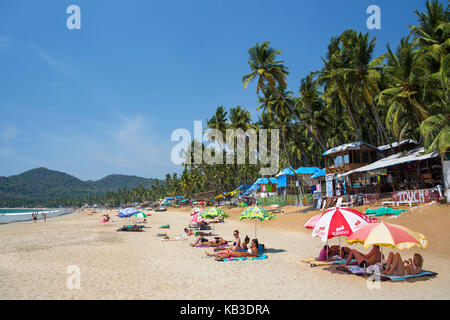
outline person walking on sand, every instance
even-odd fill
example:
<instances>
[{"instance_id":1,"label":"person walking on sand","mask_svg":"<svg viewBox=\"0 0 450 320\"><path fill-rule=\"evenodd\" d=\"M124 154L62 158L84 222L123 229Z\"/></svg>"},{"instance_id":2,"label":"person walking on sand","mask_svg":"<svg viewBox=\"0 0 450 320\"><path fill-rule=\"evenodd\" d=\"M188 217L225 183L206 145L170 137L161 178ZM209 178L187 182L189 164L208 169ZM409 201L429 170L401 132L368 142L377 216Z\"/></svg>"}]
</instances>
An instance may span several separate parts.
<instances>
[{"instance_id":1,"label":"person walking on sand","mask_svg":"<svg viewBox=\"0 0 450 320\"><path fill-rule=\"evenodd\" d=\"M46 221L46 212L44 212L43 211L42 216L44 220L45 223Z\"/></svg>"}]
</instances>

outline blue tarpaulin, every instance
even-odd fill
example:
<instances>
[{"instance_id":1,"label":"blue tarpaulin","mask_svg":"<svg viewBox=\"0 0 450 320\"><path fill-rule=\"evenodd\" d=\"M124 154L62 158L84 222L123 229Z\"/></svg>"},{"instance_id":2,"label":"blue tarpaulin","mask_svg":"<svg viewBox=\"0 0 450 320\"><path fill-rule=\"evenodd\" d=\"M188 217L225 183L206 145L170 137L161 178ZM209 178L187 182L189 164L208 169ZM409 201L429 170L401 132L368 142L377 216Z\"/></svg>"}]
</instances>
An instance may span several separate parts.
<instances>
[{"instance_id":1,"label":"blue tarpaulin","mask_svg":"<svg viewBox=\"0 0 450 320\"><path fill-rule=\"evenodd\" d=\"M320 169L316 167L301 167L297 169L294 171L298 174L305 174L310 175L314 174L319 171L320 171Z\"/></svg>"},{"instance_id":2,"label":"blue tarpaulin","mask_svg":"<svg viewBox=\"0 0 450 320\"><path fill-rule=\"evenodd\" d=\"M277 183L277 179L273 177L269 178L261 178L260 178L255 181L254 185L267 184L269 184L269 179L270 179L271 184L272 183Z\"/></svg>"},{"instance_id":3,"label":"blue tarpaulin","mask_svg":"<svg viewBox=\"0 0 450 320\"><path fill-rule=\"evenodd\" d=\"M314 179L321 177L325 177L326 175L326 169L324 168L325 169L321 169L314 174L309 178Z\"/></svg>"},{"instance_id":4,"label":"blue tarpaulin","mask_svg":"<svg viewBox=\"0 0 450 320\"><path fill-rule=\"evenodd\" d=\"M277 188L280 188L287 187L287 175L281 175L277 177Z\"/></svg>"}]
</instances>

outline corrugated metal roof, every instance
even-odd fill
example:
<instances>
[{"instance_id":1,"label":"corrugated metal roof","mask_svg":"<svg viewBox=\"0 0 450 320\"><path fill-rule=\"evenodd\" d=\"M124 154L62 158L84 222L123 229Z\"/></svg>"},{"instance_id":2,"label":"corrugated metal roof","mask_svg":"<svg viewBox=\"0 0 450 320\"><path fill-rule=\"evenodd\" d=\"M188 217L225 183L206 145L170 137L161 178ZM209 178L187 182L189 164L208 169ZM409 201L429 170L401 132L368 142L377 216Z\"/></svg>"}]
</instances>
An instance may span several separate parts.
<instances>
[{"instance_id":1,"label":"corrugated metal roof","mask_svg":"<svg viewBox=\"0 0 450 320\"><path fill-rule=\"evenodd\" d=\"M323 156L332 154L348 150L357 150L361 149L359 147L364 144L365 145L376 150L377 148L374 146L365 142L363 142L359 141L361 142L356 142L344 144L334 148L330 149L326 151L322 154Z\"/></svg>"},{"instance_id":2,"label":"corrugated metal roof","mask_svg":"<svg viewBox=\"0 0 450 320\"><path fill-rule=\"evenodd\" d=\"M411 139L407 139L400 142L401 143L395 142L391 143L393 148L394 148L400 145L400 146L407 143L410 143L418 145L420 144L416 141ZM390 145L388 143L387 145L379 146L377 149L381 151L384 151L390 149Z\"/></svg>"},{"instance_id":3,"label":"corrugated metal roof","mask_svg":"<svg viewBox=\"0 0 450 320\"><path fill-rule=\"evenodd\" d=\"M377 161L373 163L342 174L342 176L346 176L353 173L372 171L374 170L383 168L403 163L414 161L420 161L439 156L437 152L426 154L424 154L424 148L420 147L410 151L402 152L392 155Z\"/></svg>"}]
</instances>

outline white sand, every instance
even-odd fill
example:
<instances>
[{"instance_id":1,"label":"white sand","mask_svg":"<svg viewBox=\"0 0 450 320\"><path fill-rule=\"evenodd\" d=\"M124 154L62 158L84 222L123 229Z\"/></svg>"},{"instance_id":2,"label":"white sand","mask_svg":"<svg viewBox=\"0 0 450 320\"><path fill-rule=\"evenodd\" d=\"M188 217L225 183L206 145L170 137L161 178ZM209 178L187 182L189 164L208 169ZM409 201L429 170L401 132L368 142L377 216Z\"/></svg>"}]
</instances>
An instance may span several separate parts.
<instances>
[{"instance_id":1,"label":"white sand","mask_svg":"<svg viewBox=\"0 0 450 320\"><path fill-rule=\"evenodd\" d=\"M449 299L450 295L449 257L440 255L428 254L426 250L419 251L425 258L424 269L440 273L434 280L425 278L411 282L380 282L380 289L368 289L366 279L352 275L332 273L325 267L312 268L307 264L300 262L300 258L317 256L322 245L320 240L303 231L287 231L271 227L269 222L259 223L257 231L260 242L266 244L268 259L259 261L219 262L205 256L205 251L212 249L190 247L193 237L186 241L162 242L155 236L159 233L166 233L172 238L179 236L189 221L189 214L180 212L152 212L144 232L115 232L127 220L114 217L111 224L100 224L102 212L89 216L84 212L42 221L18 223L0 226L0 299L251 299ZM254 222L229 220L215 226L216 233L231 241L233 229L239 229L243 238L247 233L252 239L254 230ZM66 272L69 265L79 266L81 273L81 289L67 289L66 282L70 275ZM411 256L415 251L408 250L400 252L406 258ZM170 224L171 229L158 229L163 224ZM354 247L363 250L359 245ZM339 243L334 239L331 243Z\"/></svg>"}]
</instances>

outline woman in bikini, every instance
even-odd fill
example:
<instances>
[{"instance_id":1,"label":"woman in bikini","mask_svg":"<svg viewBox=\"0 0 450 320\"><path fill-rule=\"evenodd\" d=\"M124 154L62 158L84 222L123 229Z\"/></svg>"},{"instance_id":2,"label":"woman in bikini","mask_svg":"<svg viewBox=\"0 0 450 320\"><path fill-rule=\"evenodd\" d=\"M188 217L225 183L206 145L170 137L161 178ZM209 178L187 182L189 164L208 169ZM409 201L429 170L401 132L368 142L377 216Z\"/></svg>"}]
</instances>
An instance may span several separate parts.
<instances>
[{"instance_id":1,"label":"woman in bikini","mask_svg":"<svg viewBox=\"0 0 450 320\"><path fill-rule=\"evenodd\" d=\"M217 247L228 243L226 240L220 237L215 237L215 239L210 241L207 240L207 239L200 236L195 243L191 244L191 246L204 246L206 245L212 247Z\"/></svg>"},{"instance_id":2,"label":"woman in bikini","mask_svg":"<svg viewBox=\"0 0 450 320\"><path fill-rule=\"evenodd\" d=\"M220 254L216 253L212 255L216 256L219 259L221 259L233 257L256 257L258 254L258 248L259 244L257 239L253 239L251 243L251 248L250 248L246 251L240 252L242 251L233 251L226 253Z\"/></svg>"},{"instance_id":3,"label":"woman in bikini","mask_svg":"<svg viewBox=\"0 0 450 320\"><path fill-rule=\"evenodd\" d=\"M381 273L387 275L394 275L398 276L419 274L422 270L423 262L423 257L419 254L414 254L414 257L403 261L399 253L394 254L393 252L390 252L386 264L386 269Z\"/></svg>"},{"instance_id":4,"label":"woman in bikini","mask_svg":"<svg viewBox=\"0 0 450 320\"><path fill-rule=\"evenodd\" d=\"M365 267L370 266L376 263L381 261L382 254L378 245L373 245L373 247L371 251L366 255L363 254L356 250L351 250L346 259L346 262L342 265L345 266L345 267L350 264L357 264L361 267ZM357 261L355 263L351 263L349 262L354 259Z\"/></svg>"},{"instance_id":5,"label":"woman in bikini","mask_svg":"<svg viewBox=\"0 0 450 320\"><path fill-rule=\"evenodd\" d=\"M250 239L247 235L243 242L238 245L236 245L233 247L229 249L224 248L222 247L218 247L216 248L214 253L210 253L206 252L204 253L208 256L215 256L218 254L220 255L232 252L244 252L248 250L248 245L250 241Z\"/></svg>"}]
</instances>

